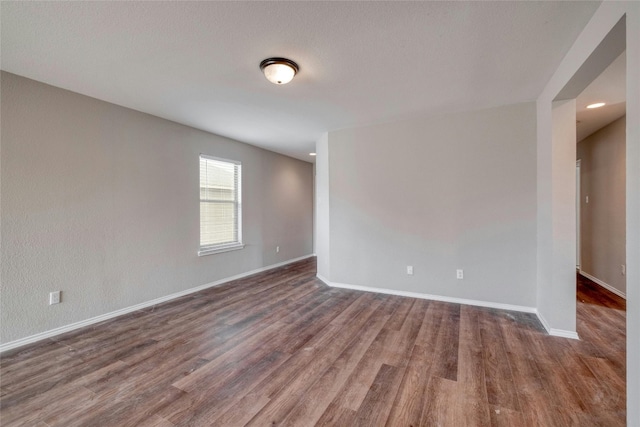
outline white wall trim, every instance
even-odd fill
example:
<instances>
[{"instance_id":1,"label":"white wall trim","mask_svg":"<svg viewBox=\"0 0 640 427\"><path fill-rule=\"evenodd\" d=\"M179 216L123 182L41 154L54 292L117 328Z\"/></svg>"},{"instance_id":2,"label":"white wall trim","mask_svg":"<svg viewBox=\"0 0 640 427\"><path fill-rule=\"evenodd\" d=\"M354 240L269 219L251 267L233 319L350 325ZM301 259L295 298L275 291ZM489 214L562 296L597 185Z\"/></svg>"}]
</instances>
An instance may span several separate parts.
<instances>
[{"instance_id":1,"label":"white wall trim","mask_svg":"<svg viewBox=\"0 0 640 427\"><path fill-rule=\"evenodd\" d=\"M551 328L546 320L543 315L536 310L536 314L541 323L549 335L559 337L579 340L580 339L576 331L572 331L559 329Z\"/></svg>"},{"instance_id":2,"label":"white wall trim","mask_svg":"<svg viewBox=\"0 0 640 427\"><path fill-rule=\"evenodd\" d=\"M532 307L515 305L492 302L451 297L412 292L397 290L339 283L329 281L318 274L317 277L328 285L332 287L371 292L394 295L415 298L462 304L492 308L515 311L533 313L537 313L536 307Z\"/></svg>"},{"instance_id":3,"label":"white wall trim","mask_svg":"<svg viewBox=\"0 0 640 427\"><path fill-rule=\"evenodd\" d=\"M317 273L317 278L331 287L386 294L415 298L424 299L483 307L522 312L533 313L537 316L543 326L549 335L554 336L573 339L579 339L577 332L550 328L548 323L535 307L522 306L500 303L484 301L442 296L404 291L347 284L332 282Z\"/></svg>"},{"instance_id":4,"label":"white wall trim","mask_svg":"<svg viewBox=\"0 0 640 427\"><path fill-rule=\"evenodd\" d=\"M29 344L55 336L97 323L117 317L152 306L172 300L177 298L236 280L255 274L283 266L312 257L314 255L310 254L253 270L233 276L222 279L199 286L168 295L121 309L50 330L23 338L0 345L0 353Z\"/></svg>"},{"instance_id":5,"label":"white wall trim","mask_svg":"<svg viewBox=\"0 0 640 427\"><path fill-rule=\"evenodd\" d=\"M552 328L548 331L549 335L558 337L571 339L580 340L579 336L578 336L577 332L571 331Z\"/></svg>"},{"instance_id":6,"label":"white wall trim","mask_svg":"<svg viewBox=\"0 0 640 427\"><path fill-rule=\"evenodd\" d=\"M626 300L626 294L618 289L591 275L587 273L580 269L579 274L589 279L595 283L615 294Z\"/></svg>"}]
</instances>

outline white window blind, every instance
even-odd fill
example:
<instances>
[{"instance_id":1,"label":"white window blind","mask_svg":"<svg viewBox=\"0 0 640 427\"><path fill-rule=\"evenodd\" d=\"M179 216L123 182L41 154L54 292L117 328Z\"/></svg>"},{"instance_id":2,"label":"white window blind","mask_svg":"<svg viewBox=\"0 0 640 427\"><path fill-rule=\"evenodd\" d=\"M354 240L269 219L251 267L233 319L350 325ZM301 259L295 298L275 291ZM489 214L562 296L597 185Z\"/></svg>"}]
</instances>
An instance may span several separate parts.
<instances>
[{"instance_id":1,"label":"white window blind","mask_svg":"<svg viewBox=\"0 0 640 427\"><path fill-rule=\"evenodd\" d=\"M241 217L241 163L234 161L216 158L200 154L200 246L199 255L203 255L230 250L242 248Z\"/></svg>"}]
</instances>

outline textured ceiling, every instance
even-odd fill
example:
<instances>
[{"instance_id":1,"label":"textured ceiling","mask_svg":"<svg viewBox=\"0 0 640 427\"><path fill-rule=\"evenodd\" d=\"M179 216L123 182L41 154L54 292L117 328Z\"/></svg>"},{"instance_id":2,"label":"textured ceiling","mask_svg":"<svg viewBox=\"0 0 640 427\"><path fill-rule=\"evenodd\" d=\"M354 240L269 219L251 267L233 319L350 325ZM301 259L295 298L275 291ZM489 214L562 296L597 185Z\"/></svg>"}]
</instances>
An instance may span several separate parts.
<instances>
[{"instance_id":1,"label":"textured ceiling","mask_svg":"<svg viewBox=\"0 0 640 427\"><path fill-rule=\"evenodd\" d=\"M571 44L597 8L598 2L158 2L1 2L1 65L3 70L307 160L318 136L327 131L437 112L481 108L536 99ZM286 56L301 66L300 74L288 85L278 87L267 82L257 65L268 56Z\"/></svg>"},{"instance_id":2,"label":"textured ceiling","mask_svg":"<svg viewBox=\"0 0 640 427\"><path fill-rule=\"evenodd\" d=\"M622 53L619 57L612 62L576 99L577 140L580 141L605 126L623 116L626 112L626 53ZM598 102L606 102L605 106L595 109L587 109L586 106Z\"/></svg>"}]
</instances>

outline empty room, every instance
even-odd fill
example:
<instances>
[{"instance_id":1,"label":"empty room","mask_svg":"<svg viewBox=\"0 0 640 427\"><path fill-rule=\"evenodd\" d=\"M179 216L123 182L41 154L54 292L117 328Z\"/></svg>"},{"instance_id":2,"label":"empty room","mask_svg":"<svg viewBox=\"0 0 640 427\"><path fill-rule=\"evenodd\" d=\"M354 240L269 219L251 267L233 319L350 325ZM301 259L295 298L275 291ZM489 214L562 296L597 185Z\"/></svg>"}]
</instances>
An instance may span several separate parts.
<instances>
[{"instance_id":1,"label":"empty room","mask_svg":"<svg viewBox=\"0 0 640 427\"><path fill-rule=\"evenodd\" d=\"M640 1L449 1L94 1L1 1L0 14L0 426L7 426L626 426L640 426Z\"/></svg>"}]
</instances>

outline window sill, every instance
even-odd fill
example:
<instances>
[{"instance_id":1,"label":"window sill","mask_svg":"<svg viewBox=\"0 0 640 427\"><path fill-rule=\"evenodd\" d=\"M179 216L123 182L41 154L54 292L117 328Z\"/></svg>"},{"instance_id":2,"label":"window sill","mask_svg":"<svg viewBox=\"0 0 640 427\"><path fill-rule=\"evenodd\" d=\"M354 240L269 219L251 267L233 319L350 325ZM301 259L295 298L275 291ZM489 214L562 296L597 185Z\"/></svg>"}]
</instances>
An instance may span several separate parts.
<instances>
[{"instance_id":1,"label":"window sill","mask_svg":"<svg viewBox=\"0 0 640 427\"><path fill-rule=\"evenodd\" d=\"M241 243L226 246L211 248L206 248L198 250L198 256L203 256L232 251L243 249L244 245Z\"/></svg>"}]
</instances>

